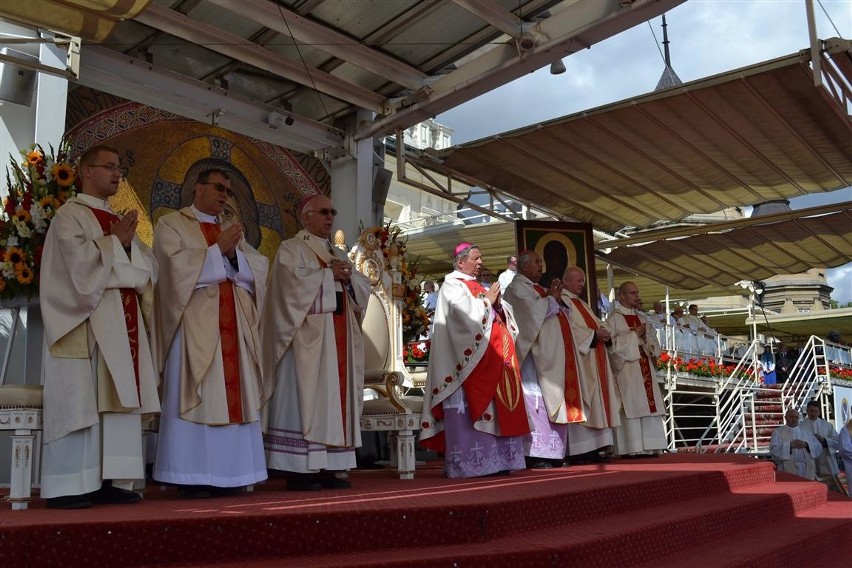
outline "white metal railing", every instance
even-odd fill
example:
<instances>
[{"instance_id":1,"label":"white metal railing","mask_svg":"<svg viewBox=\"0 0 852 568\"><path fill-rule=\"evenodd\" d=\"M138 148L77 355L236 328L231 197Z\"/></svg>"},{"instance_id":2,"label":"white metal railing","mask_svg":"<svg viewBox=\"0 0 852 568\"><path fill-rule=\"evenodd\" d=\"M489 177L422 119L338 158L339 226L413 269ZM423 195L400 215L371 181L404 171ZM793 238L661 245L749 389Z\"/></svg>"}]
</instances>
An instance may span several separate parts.
<instances>
[{"instance_id":1,"label":"white metal railing","mask_svg":"<svg viewBox=\"0 0 852 568\"><path fill-rule=\"evenodd\" d=\"M850 355L849 348L838 344L829 344L813 335L801 351L798 359L790 371L786 382L778 387L765 386L756 380L759 342L754 340L728 377L716 382L711 403L697 402L684 403L675 399L689 394L698 395L701 391L673 389L666 397L669 413L666 424L671 449L680 444L688 445L693 439L690 432L696 428L690 425L690 431L679 431L678 422L683 421L677 412L711 404L716 407L714 415L700 436L694 439L697 452L712 447L715 452L724 451L729 452L764 451L768 446L768 436L766 432L783 423L783 413L790 408L802 409L809 400L820 398L831 389L830 357L836 357L839 365L845 365L844 358Z\"/></svg>"}]
</instances>

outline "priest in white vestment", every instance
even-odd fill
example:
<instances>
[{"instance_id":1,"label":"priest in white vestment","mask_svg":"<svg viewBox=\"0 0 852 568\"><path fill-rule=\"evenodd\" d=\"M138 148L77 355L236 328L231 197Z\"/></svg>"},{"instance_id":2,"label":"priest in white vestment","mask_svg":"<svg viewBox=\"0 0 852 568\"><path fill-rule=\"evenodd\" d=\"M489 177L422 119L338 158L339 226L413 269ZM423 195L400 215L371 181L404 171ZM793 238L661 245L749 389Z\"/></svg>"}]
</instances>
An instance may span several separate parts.
<instances>
[{"instance_id":1,"label":"priest in white vestment","mask_svg":"<svg viewBox=\"0 0 852 568\"><path fill-rule=\"evenodd\" d=\"M841 426L838 435L838 452L843 462L847 480L847 482L852 474L852 418L849 418L845 425Z\"/></svg>"},{"instance_id":2,"label":"priest in white vestment","mask_svg":"<svg viewBox=\"0 0 852 568\"><path fill-rule=\"evenodd\" d=\"M527 411L534 429L524 440L524 450L528 467L534 469L563 466L566 456L569 424L584 421L582 396L577 364L577 354L572 335L568 314L570 306L563 307L558 300L562 290L561 279L554 278L547 289L538 284L542 277L543 261L535 251L522 251L517 257L518 272L506 289L502 302L510 305L520 330L516 339L516 353L521 365L522 384Z\"/></svg>"},{"instance_id":3,"label":"priest in white vestment","mask_svg":"<svg viewBox=\"0 0 852 568\"><path fill-rule=\"evenodd\" d=\"M359 314L366 309L371 289L369 279L354 268L341 251L329 243L336 211L328 197L317 195L302 200L298 216L304 229L280 244L271 268L269 297L263 319L264 364L266 376L265 397L268 401L268 427L265 439L268 468L286 472L289 490L318 490L324 488L347 488L351 484L336 474L356 467L355 449L361 446L360 419L363 401L364 369L364 345Z\"/></svg>"},{"instance_id":4,"label":"priest in white vestment","mask_svg":"<svg viewBox=\"0 0 852 568\"><path fill-rule=\"evenodd\" d=\"M820 443L822 447L822 452L816 460L816 476L832 476L840 474L836 458L838 450L838 434L833 425L821 417L821 411L819 401L811 400L806 407L806 416L800 423L801 428L811 433Z\"/></svg>"},{"instance_id":5,"label":"priest in white vestment","mask_svg":"<svg viewBox=\"0 0 852 568\"><path fill-rule=\"evenodd\" d=\"M44 420L41 494L50 508L70 509L83 508L102 503L133 503L142 498L131 490L135 482L144 482L145 466L142 443L142 414L159 412L157 381L148 335L156 272L152 252L135 235L138 217L134 210L119 218L106 200L117 192L121 174L118 151L105 146L96 146L82 155L78 169L78 182L83 192L67 201L58 211L47 234L41 264L40 301L45 333L44 366Z\"/></svg>"},{"instance_id":6,"label":"priest in white vestment","mask_svg":"<svg viewBox=\"0 0 852 568\"><path fill-rule=\"evenodd\" d=\"M518 328L510 306L501 302L499 282L486 289L477 282L482 263L479 248L469 243L461 243L454 249L453 260L455 271L447 275L441 288L436 309L423 407L420 439L423 446L445 455L444 473L450 478L473 477L504 473L525 468L523 437L531 432L523 395L520 366L514 349Z\"/></svg>"},{"instance_id":7,"label":"priest in white vestment","mask_svg":"<svg viewBox=\"0 0 852 568\"><path fill-rule=\"evenodd\" d=\"M822 447L820 443L814 436L799 425L799 412L794 409L788 409L785 413L785 424L778 427L771 436L769 451L779 470L812 480L816 479L816 460L822 452Z\"/></svg>"},{"instance_id":8,"label":"priest in white vestment","mask_svg":"<svg viewBox=\"0 0 852 568\"><path fill-rule=\"evenodd\" d=\"M597 462L605 461L613 443L612 428L620 426L619 409L621 405L615 378L611 370L606 346L611 343L611 336L609 331L581 296L586 284L586 276L581 268L574 266L565 270L562 281L562 301L572 307L570 318L574 340L578 353L578 367L581 379L585 422L569 425L569 453L572 463Z\"/></svg>"},{"instance_id":9,"label":"priest in white vestment","mask_svg":"<svg viewBox=\"0 0 852 568\"><path fill-rule=\"evenodd\" d=\"M668 446L664 425L665 408L656 375L656 359L660 351L656 336L637 312L639 290L634 282L625 282L618 289L619 304L606 321L606 326L611 333L610 361L621 398L621 424L615 431L614 450L618 455L636 457L655 457Z\"/></svg>"},{"instance_id":10,"label":"priest in white vestment","mask_svg":"<svg viewBox=\"0 0 852 568\"><path fill-rule=\"evenodd\" d=\"M262 380L259 316L264 297L268 260L244 241L242 223L220 223L220 218L232 193L228 172L220 169L207 169L196 177L193 205L161 217L155 231L155 248L160 270L157 298L159 364L164 377L163 409L154 472L155 480L177 485L182 496L192 498L234 494L242 487L265 480L267 476L263 448L260 415Z\"/></svg>"}]
</instances>

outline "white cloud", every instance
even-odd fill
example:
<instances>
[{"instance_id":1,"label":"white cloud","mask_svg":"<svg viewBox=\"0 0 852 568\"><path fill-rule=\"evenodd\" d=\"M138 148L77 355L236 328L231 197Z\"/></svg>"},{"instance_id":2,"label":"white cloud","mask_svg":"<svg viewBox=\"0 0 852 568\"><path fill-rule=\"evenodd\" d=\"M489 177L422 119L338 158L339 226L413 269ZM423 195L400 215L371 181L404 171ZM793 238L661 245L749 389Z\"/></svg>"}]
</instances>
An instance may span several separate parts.
<instances>
[{"instance_id":1,"label":"white cloud","mask_svg":"<svg viewBox=\"0 0 852 568\"><path fill-rule=\"evenodd\" d=\"M834 289L831 295L832 299L836 300L841 306L852 302L852 263L841 267L827 270L826 275L828 282Z\"/></svg>"}]
</instances>

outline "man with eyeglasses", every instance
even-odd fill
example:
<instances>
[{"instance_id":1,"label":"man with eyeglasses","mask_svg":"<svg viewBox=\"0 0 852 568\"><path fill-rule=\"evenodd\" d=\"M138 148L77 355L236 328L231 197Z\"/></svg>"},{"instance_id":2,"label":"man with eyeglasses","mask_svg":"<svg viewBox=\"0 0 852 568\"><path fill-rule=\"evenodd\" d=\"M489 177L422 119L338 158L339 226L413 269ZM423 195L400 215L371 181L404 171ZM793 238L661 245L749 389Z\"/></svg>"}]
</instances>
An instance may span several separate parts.
<instances>
[{"instance_id":1,"label":"man with eyeglasses","mask_svg":"<svg viewBox=\"0 0 852 568\"><path fill-rule=\"evenodd\" d=\"M500 300L499 283L494 283L487 290L477 280L481 270L482 260L479 248L471 243L460 243L453 251L453 272L447 275L440 291L435 316L422 416L420 440L424 447L445 454L444 473L451 478L466 478L508 473L525 467L523 436L530 434L530 426L523 395L520 366L515 349L518 326L514 319L511 307Z\"/></svg>"},{"instance_id":2,"label":"man with eyeglasses","mask_svg":"<svg viewBox=\"0 0 852 568\"><path fill-rule=\"evenodd\" d=\"M142 414L159 412L158 381L147 333L156 272L152 251L135 236L138 219L136 210L119 216L111 208L107 199L117 193L121 176L118 151L106 146L95 146L81 156L77 172L78 195L69 199L58 211L47 233L41 265L40 302L45 332L44 367L44 438L41 493L49 508L66 509L88 508L95 504L121 504L138 502L142 496L132 491L134 483L145 480L145 463L142 444Z\"/></svg>"},{"instance_id":3,"label":"man with eyeglasses","mask_svg":"<svg viewBox=\"0 0 852 568\"><path fill-rule=\"evenodd\" d=\"M349 488L350 482L338 477L338 473L356 467L355 449L361 445L360 426L364 376L364 347L359 314L366 309L371 289L368 278L354 269L343 253L329 242L336 212L330 199L320 194L302 199L298 209L298 217L303 227L296 235L280 244L271 268L269 296L263 317L264 371L266 377L269 419L265 444L268 467L286 473L288 489L298 491Z\"/></svg>"},{"instance_id":4,"label":"man with eyeglasses","mask_svg":"<svg viewBox=\"0 0 852 568\"><path fill-rule=\"evenodd\" d=\"M164 377L163 408L154 474L156 480L178 485L180 496L198 498L235 494L243 487L267 479L260 420L262 381L259 317L264 299L269 260L243 241L243 224L222 222L221 216L232 193L229 175L223 169L207 169L197 176L192 205L163 216L156 227L154 247L160 269L157 300L159 364Z\"/></svg>"}]
</instances>

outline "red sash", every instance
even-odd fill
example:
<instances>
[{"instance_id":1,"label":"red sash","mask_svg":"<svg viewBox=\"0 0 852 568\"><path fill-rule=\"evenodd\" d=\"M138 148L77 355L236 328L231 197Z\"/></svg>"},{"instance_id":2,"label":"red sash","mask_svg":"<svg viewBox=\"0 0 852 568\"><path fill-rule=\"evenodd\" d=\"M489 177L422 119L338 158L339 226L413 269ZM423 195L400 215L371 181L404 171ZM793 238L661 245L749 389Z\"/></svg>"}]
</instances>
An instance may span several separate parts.
<instances>
[{"instance_id":1,"label":"red sash","mask_svg":"<svg viewBox=\"0 0 852 568\"><path fill-rule=\"evenodd\" d=\"M121 300L134 371L137 393L141 406L141 397L139 379L139 362L138 351L139 347L138 328L138 297L134 288L120 288ZM105 210L89 207L95 216L105 236L110 234L111 225L119 221L118 216Z\"/></svg>"},{"instance_id":2,"label":"red sash","mask_svg":"<svg viewBox=\"0 0 852 568\"><path fill-rule=\"evenodd\" d=\"M239 341L233 284L229 279L219 283L219 327L225 386L226 399L228 408L229 423L243 423L243 405L241 393L240 361L239 352ZM208 246L214 245L221 231L220 225L215 223L199 223Z\"/></svg>"},{"instance_id":3,"label":"red sash","mask_svg":"<svg viewBox=\"0 0 852 568\"><path fill-rule=\"evenodd\" d=\"M514 341L500 313L495 310L495 316L485 354L463 384L469 410L469 415L474 423L481 418L490 419L485 416L487 407L493 401L495 405L497 422L502 436L516 436L530 433L529 423L523 398L519 364L516 355ZM474 296L478 297L486 291L480 284L472 280L463 281Z\"/></svg>"},{"instance_id":4,"label":"red sash","mask_svg":"<svg viewBox=\"0 0 852 568\"><path fill-rule=\"evenodd\" d=\"M347 291L342 292L342 310L337 310L332 315L337 358L340 403L341 415L343 422L344 435L348 435L347 428L348 370L348 329L347 314L349 301ZM322 268L327 268L328 266L318 255L317 258Z\"/></svg>"},{"instance_id":5,"label":"red sash","mask_svg":"<svg viewBox=\"0 0 852 568\"><path fill-rule=\"evenodd\" d=\"M644 350L640 348L640 359L639 361L647 400L651 413L656 412L656 407L653 390L653 377L651 372L650 361ZM630 328L633 329L645 323L636 315L632 315L622 314Z\"/></svg>"},{"instance_id":6,"label":"red sash","mask_svg":"<svg viewBox=\"0 0 852 568\"><path fill-rule=\"evenodd\" d=\"M606 372L607 366L607 358L606 347L603 342L598 341L595 346L595 354L597 365L598 381L601 387L605 411L607 418L607 423L611 424L613 420L612 409L610 408L609 383ZM572 302L575 308L582 317L585 323L590 329L595 330L599 329L598 323L593 314L589 311L581 300L577 298L572 298Z\"/></svg>"},{"instance_id":7,"label":"red sash","mask_svg":"<svg viewBox=\"0 0 852 568\"><path fill-rule=\"evenodd\" d=\"M572 332L568 318L565 313L560 310L557 315L561 331L565 354L564 385L564 394L568 419L572 423L585 421L580 394L580 383ZM547 298L547 291L540 285L534 283L534 289L543 298Z\"/></svg>"}]
</instances>

